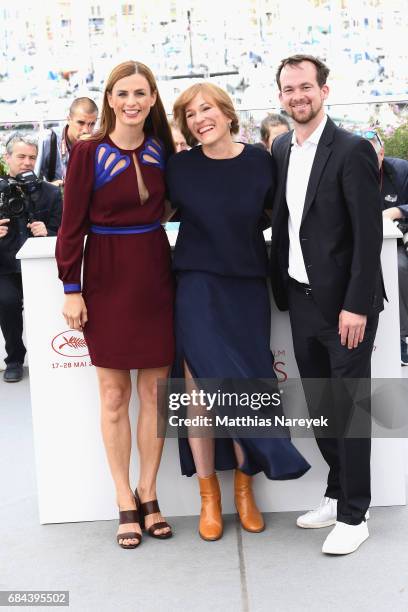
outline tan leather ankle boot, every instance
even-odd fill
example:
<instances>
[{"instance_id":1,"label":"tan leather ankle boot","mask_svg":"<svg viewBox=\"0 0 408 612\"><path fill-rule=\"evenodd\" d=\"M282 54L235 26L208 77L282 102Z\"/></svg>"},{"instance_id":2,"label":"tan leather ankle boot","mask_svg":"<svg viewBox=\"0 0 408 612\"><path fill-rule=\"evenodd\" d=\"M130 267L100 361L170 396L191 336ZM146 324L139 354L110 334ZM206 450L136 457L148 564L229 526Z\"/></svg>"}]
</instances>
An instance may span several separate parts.
<instances>
[{"instance_id":1,"label":"tan leather ankle boot","mask_svg":"<svg viewBox=\"0 0 408 612\"><path fill-rule=\"evenodd\" d=\"M200 489L201 501L201 510L199 524L199 534L204 540L211 541L217 540L222 537L223 527L220 489L217 476L215 473L210 476L203 478L198 477Z\"/></svg>"},{"instance_id":2,"label":"tan leather ankle boot","mask_svg":"<svg viewBox=\"0 0 408 612\"><path fill-rule=\"evenodd\" d=\"M235 492L235 504L238 512L242 527L249 532L260 532L264 530L265 526L262 516L256 505L252 489L252 477L245 474L239 470L235 470L234 486Z\"/></svg>"}]
</instances>

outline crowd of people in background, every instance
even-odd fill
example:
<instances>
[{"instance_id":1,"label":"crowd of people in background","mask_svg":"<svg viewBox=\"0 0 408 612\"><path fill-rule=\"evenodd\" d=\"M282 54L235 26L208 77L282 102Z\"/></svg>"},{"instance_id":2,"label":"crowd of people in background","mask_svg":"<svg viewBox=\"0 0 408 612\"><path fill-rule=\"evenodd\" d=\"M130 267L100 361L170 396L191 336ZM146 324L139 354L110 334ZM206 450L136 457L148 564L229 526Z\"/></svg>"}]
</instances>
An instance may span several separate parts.
<instances>
[{"instance_id":1,"label":"crowd of people in background","mask_svg":"<svg viewBox=\"0 0 408 612\"><path fill-rule=\"evenodd\" d=\"M297 55L281 61L276 77L283 114L268 114L260 124L260 142L254 146L239 142L239 118L227 93L209 82L192 85L175 100L173 120L169 125L153 74L143 63L128 61L114 68L108 80L97 130L98 109L90 97L73 100L62 134L47 129L38 139L13 133L6 142L7 175L2 178L0 218L0 323L7 355L4 382L21 381L26 350L23 343L23 290L17 252L29 237L57 236L56 259L66 295L63 313L69 327L83 332L98 375L102 415L102 431L120 510L117 542L123 549L140 546L143 527L153 538L168 539L173 531L160 512L155 488L164 439L157 439L156 378L184 377L187 389L195 389L197 379L271 379L275 377L270 349L270 313L266 279L269 275L276 304L280 310L289 310L295 355L301 378L370 378L371 355L385 292L380 261L382 238L381 213L392 221L408 218L408 161L385 157L383 143L375 129L351 133L341 129L325 114L324 103L329 94L327 65L312 56ZM239 438L235 433L221 439L180 439L180 458L182 474L197 474L201 494L200 536L207 541L222 537L221 494L216 471L235 468L235 501L241 524L248 531L261 532L265 525L252 493L251 476L262 471L270 479L300 478L310 467L286 434L276 439ZM316 438L319 448L329 467L327 490L319 507L299 517L296 525L305 529L336 525L323 544L324 554L349 554L368 538L367 522L370 499L370 436L357 439ZM131 370L138 369L140 477L136 491L129 486L130 431L128 410L131 393ZM398 247L401 365L408 365L408 257L402 240ZM182 222L172 263L178 287L175 293L169 245L162 223L171 217L170 206ZM266 215L271 219L273 231L269 263L260 221ZM112 270L112 252L116 261L114 274L100 272ZM347 416L351 406L341 405Z\"/></svg>"}]
</instances>

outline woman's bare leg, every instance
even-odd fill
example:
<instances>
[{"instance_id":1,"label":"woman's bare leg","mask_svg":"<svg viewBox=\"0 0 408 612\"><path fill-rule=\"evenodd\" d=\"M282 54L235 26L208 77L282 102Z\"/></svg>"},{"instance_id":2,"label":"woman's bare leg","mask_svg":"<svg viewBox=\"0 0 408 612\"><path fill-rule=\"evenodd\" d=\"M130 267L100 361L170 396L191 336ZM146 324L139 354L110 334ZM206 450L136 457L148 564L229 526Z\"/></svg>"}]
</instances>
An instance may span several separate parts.
<instances>
[{"instance_id":1,"label":"woman's bare leg","mask_svg":"<svg viewBox=\"0 0 408 612\"><path fill-rule=\"evenodd\" d=\"M157 379L167 379L169 372L170 366L159 368L140 369L138 372L137 387L140 408L137 430L137 441L140 459L140 474L138 488L138 492L142 503L152 500L157 498L156 487L156 480L162 454L164 439L157 436L158 409L157 400ZM146 518L146 525L147 530L153 523L164 521L161 513L154 513ZM171 528L156 529L154 533L158 535L168 532Z\"/></svg>"},{"instance_id":2,"label":"woman's bare leg","mask_svg":"<svg viewBox=\"0 0 408 612\"><path fill-rule=\"evenodd\" d=\"M243 451L240 445L234 440L233 442L234 450L237 462L237 469L241 468L243 464L245 459Z\"/></svg>"},{"instance_id":3,"label":"woman's bare leg","mask_svg":"<svg viewBox=\"0 0 408 612\"><path fill-rule=\"evenodd\" d=\"M210 437L189 437L189 444L192 452L197 474L201 479L209 476L215 472L215 449L214 438ZM196 387L193 377L186 363L184 363L185 381L186 392L191 393ZM203 405L203 411L206 415L206 409Z\"/></svg>"},{"instance_id":4,"label":"woman's bare leg","mask_svg":"<svg viewBox=\"0 0 408 612\"><path fill-rule=\"evenodd\" d=\"M117 503L120 510L136 509L136 504L129 480L129 470L131 446L131 432L129 418L129 404L131 393L131 383L129 371L97 367L101 405L101 424L103 439L108 460L115 486ZM141 533L140 526L136 523L119 525L118 534L131 531ZM126 539L119 542L126 545L137 544L137 539Z\"/></svg>"}]
</instances>

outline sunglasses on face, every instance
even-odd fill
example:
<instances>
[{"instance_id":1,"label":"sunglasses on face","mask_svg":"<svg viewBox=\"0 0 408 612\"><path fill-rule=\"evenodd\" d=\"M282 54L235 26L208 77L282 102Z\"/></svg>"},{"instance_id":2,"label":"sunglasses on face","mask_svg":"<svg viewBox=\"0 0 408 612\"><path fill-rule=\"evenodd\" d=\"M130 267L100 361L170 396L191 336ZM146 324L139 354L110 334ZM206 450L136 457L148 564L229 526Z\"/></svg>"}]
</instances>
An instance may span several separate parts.
<instances>
[{"instance_id":1,"label":"sunglasses on face","mask_svg":"<svg viewBox=\"0 0 408 612\"><path fill-rule=\"evenodd\" d=\"M383 146L382 142L377 132L373 130L366 130L364 131L358 130L353 132L356 134L366 139L371 140L376 139L381 147Z\"/></svg>"}]
</instances>

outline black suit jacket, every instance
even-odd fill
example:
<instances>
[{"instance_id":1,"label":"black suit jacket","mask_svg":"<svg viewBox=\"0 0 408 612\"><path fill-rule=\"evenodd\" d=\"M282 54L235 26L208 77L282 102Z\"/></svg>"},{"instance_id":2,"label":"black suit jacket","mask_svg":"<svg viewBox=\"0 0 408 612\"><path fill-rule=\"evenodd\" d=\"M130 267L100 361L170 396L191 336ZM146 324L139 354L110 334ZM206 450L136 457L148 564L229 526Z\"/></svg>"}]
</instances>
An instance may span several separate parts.
<instances>
[{"instance_id":1,"label":"black suit jacket","mask_svg":"<svg viewBox=\"0 0 408 612\"><path fill-rule=\"evenodd\" d=\"M317 305L328 322L336 325L341 309L356 313L370 315L382 310L384 293L381 271L380 258L383 236L378 161L373 147L368 141L339 128L328 118L318 145L308 184L300 230L301 248L313 295ZM272 237L270 267L273 292L278 309L284 310L288 308L287 295L289 241L288 230L288 209L286 201L286 183L292 136L293 131L276 138L271 149L278 182L272 214Z\"/></svg>"},{"instance_id":2,"label":"black suit jacket","mask_svg":"<svg viewBox=\"0 0 408 612\"><path fill-rule=\"evenodd\" d=\"M404 216L408 218L408 161L403 159L388 157L384 157L382 169L383 171L383 177L381 193L383 200L383 210L396 206L400 209ZM397 201L391 201L387 198L390 194L397 195Z\"/></svg>"}]
</instances>

